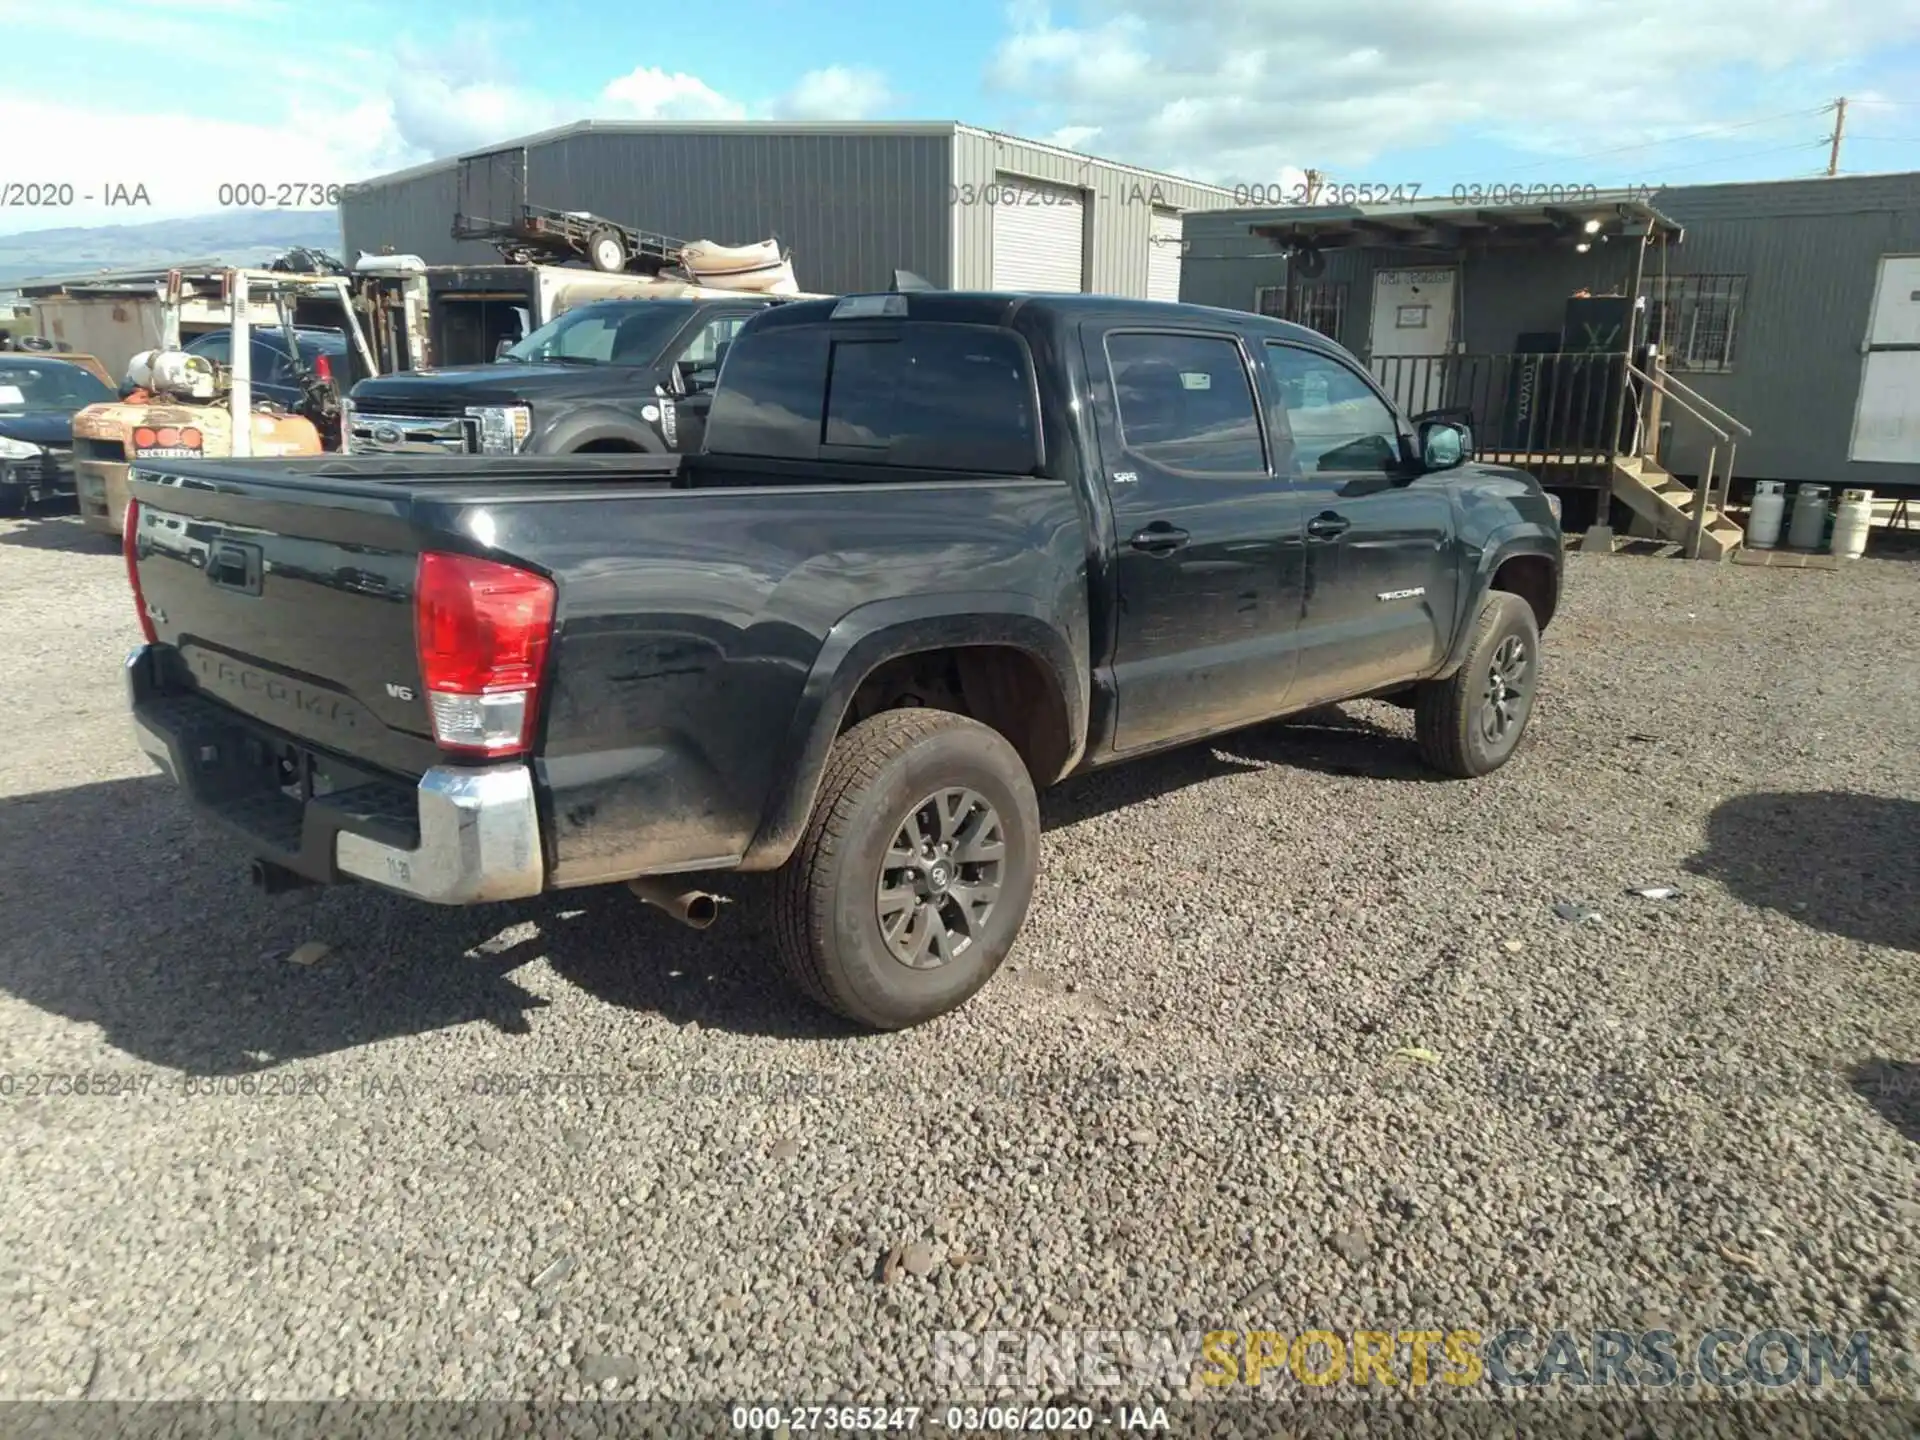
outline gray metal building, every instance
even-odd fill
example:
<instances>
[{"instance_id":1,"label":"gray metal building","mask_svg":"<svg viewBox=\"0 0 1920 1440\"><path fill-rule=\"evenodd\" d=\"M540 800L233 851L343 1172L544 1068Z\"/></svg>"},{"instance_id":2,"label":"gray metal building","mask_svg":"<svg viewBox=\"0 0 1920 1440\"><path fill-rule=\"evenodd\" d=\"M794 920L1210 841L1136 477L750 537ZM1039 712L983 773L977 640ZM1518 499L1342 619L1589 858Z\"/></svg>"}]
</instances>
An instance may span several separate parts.
<instances>
[{"instance_id":1,"label":"gray metal building","mask_svg":"<svg viewBox=\"0 0 1920 1440\"><path fill-rule=\"evenodd\" d=\"M341 204L345 250L417 254L430 263L483 263L498 257L486 243L453 241L450 227L479 174L516 174L521 202L554 210L583 211L684 239L744 245L777 234L790 247L800 288L821 293L886 288L895 267L911 270L942 287L1085 291L1170 299L1179 298L1183 212L1228 203L1230 191L952 122L860 124L669 124L584 121L481 152L384 176L349 188Z\"/></svg>"},{"instance_id":2,"label":"gray metal building","mask_svg":"<svg viewBox=\"0 0 1920 1440\"><path fill-rule=\"evenodd\" d=\"M1675 187L1638 195L1683 231L1667 244L1650 246L1643 271L1644 316L1663 329L1662 356L1677 378L1754 429L1739 445L1737 483L1768 479L1883 489L1920 485L1920 172L1822 179ZM1489 244L1501 217L1500 201L1489 196L1480 208L1444 192L1427 205L1218 211L1187 215L1182 298L1190 302L1279 314L1288 306L1286 235L1339 231L1344 243L1320 252L1320 274L1294 277L1294 314L1373 362L1405 343L1393 331L1410 281L1443 292L1451 312L1433 353L1496 357L1539 347L1526 342L1560 330L1568 298L1578 291L1626 293L1634 244L1588 244L1576 226L1550 243ZM1670 468L1690 474L1705 439L1677 428Z\"/></svg>"}]
</instances>

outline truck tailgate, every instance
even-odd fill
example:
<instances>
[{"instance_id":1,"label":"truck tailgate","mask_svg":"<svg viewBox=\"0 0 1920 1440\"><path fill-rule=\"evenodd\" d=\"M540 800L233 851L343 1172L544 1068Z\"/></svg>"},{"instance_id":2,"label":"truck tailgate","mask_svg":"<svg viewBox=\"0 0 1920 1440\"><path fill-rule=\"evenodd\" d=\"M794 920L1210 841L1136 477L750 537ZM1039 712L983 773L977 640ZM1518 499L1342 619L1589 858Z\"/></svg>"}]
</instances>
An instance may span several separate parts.
<instances>
[{"instance_id":1,"label":"truck tailgate","mask_svg":"<svg viewBox=\"0 0 1920 1440\"><path fill-rule=\"evenodd\" d=\"M135 477L134 565L157 639L179 651L176 682L301 740L402 773L418 774L435 760L416 652L412 600L420 540L410 519L410 496L401 489L382 495L363 481L349 487L304 477L279 483L246 475L212 488L173 483L141 471Z\"/></svg>"}]
</instances>

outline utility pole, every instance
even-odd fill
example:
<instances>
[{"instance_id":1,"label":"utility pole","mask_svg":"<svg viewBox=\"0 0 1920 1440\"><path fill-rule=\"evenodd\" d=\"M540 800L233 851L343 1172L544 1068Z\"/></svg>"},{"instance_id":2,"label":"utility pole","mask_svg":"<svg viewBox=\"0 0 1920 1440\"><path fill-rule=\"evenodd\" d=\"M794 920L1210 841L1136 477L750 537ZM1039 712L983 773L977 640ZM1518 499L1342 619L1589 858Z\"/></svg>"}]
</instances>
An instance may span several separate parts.
<instances>
[{"instance_id":1,"label":"utility pole","mask_svg":"<svg viewBox=\"0 0 1920 1440\"><path fill-rule=\"evenodd\" d=\"M1837 176L1840 153L1843 138L1848 101L1844 96L1837 99L1834 103L1836 118L1831 140L1830 153L1826 176L1830 178Z\"/></svg>"}]
</instances>

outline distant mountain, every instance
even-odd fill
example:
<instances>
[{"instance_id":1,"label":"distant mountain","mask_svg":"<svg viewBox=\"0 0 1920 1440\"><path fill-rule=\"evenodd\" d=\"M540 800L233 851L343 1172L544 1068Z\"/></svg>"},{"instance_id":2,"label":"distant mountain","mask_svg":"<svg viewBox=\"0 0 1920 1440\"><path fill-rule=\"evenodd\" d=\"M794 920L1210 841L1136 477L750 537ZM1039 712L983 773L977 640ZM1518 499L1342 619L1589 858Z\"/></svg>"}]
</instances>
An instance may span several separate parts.
<instances>
[{"instance_id":1,"label":"distant mountain","mask_svg":"<svg viewBox=\"0 0 1920 1440\"><path fill-rule=\"evenodd\" d=\"M71 227L0 235L0 293L27 279L95 270L158 266L180 261L217 261L240 266L262 264L293 246L307 246L340 255L342 240L338 211L261 211L235 210L215 214L126 225Z\"/></svg>"}]
</instances>

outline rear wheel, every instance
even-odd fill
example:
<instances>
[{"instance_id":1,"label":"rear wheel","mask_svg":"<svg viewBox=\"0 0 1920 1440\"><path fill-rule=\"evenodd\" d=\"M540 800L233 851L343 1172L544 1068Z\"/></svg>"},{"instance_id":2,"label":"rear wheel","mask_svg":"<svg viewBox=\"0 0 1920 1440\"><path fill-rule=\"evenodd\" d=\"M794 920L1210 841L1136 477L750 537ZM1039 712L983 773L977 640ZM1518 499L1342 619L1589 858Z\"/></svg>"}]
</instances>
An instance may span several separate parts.
<instances>
[{"instance_id":1,"label":"rear wheel","mask_svg":"<svg viewBox=\"0 0 1920 1440\"><path fill-rule=\"evenodd\" d=\"M625 269L628 257L626 244L619 232L610 228L595 230L589 238L587 249L590 262L595 269L605 272L618 273Z\"/></svg>"},{"instance_id":2,"label":"rear wheel","mask_svg":"<svg viewBox=\"0 0 1920 1440\"><path fill-rule=\"evenodd\" d=\"M1036 795L1024 763L1004 736L972 719L945 711L915 708L884 712L855 726L835 741L805 836L777 879L778 948L790 976L814 1000L864 1025L888 1031L922 1023L962 1005L990 979L1012 947L1028 907L1037 870L1039 825Z\"/></svg>"},{"instance_id":3,"label":"rear wheel","mask_svg":"<svg viewBox=\"0 0 1920 1440\"><path fill-rule=\"evenodd\" d=\"M1501 767L1516 750L1530 718L1539 678L1539 634L1532 608L1516 594L1492 590L1482 601L1465 661L1453 677L1419 686L1415 704L1417 736L1423 760L1439 772L1463 778L1475 778Z\"/></svg>"}]
</instances>

